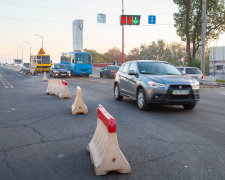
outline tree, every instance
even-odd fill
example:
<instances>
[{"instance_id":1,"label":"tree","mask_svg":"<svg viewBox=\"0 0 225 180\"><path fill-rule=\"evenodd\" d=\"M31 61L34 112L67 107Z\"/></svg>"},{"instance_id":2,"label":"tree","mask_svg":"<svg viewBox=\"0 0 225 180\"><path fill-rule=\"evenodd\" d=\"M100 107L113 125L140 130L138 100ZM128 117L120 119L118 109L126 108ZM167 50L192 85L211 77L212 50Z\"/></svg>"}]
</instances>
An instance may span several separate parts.
<instances>
[{"instance_id":1,"label":"tree","mask_svg":"<svg viewBox=\"0 0 225 180\"><path fill-rule=\"evenodd\" d=\"M114 48L108 50L104 55L110 57L111 61L111 63L116 62L121 62L122 60L122 53L119 48L114 47Z\"/></svg>"},{"instance_id":2,"label":"tree","mask_svg":"<svg viewBox=\"0 0 225 180\"><path fill-rule=\"evenodd\" d=\"M201 41L201 37L202 7L202 0L173 0L174 3L178 5L178 12L174 14L175 26L178 34L181 38L181 40L186 42L186 56L188 60L188 64L191 65L192 63L192 59L196 59L196 53L199 48L199 42ZM207 0L206 9L206 43L212 40L218 39L220 35L225 32L225 15L224 0Z\"/></svg>"},{"instance_id":3,"label":"tree","mask_svg":"<svg viewBox=\"0 0 225 180\"><path fill-rule=\"evenodd\" d=\"M162 60L167 61L175 65L182 65L184 60L185 54L185 47L180 43L172 42L174 43L166 44L164 40L158 40L157 42L153 41L150 45L140 44L142 45L138 48L135 48L131 50L128 54L128 60L138 60L136 59L143 60L141 59L150 60Z\"/></svg>"},{"instance_id":4,"label":"tree","mask_svg":"<svg viewBox=\"0 0 225 180\"><path fill-rule=\"evenodd\" d=\"M96 50L90 49L84 49L84 53L85 52L91 53L93 63L104 63L110 61L108 57L106 57L102 54L97 52Z\"/></svg>"},{"instance_id":5,"label":"tree","mask_svg":"<svg viewBox=\"0 0 225 180\"><path fill-rule=\"evenodd\" d=\"M135 48L131 50L128 54L127 59L128 61L135 60L141 60L142 59L140 55L140 51L139 48Z\"/></svg>"}]
</instances>

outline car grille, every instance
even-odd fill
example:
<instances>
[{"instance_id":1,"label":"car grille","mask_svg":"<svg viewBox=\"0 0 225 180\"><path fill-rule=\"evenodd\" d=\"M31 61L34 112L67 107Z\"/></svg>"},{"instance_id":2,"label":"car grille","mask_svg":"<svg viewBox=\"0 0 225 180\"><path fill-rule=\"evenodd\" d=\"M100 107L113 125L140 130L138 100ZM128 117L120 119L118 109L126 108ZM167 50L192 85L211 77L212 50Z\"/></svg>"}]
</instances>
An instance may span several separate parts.
<instances>
[{"instance_id":1,"label":"car grille","mask_svg":"<svg viewBox=\"0 0 225 180\"><path fill-rule=\"evenodd\" d=\"M172 99L194 99L194 96L193 91L190 85L171 85L168 90L167 93L167 98ZM186 95L174 95L172 94L172 90L189 90L190 94Z\"/></svg>"}]
</instances>

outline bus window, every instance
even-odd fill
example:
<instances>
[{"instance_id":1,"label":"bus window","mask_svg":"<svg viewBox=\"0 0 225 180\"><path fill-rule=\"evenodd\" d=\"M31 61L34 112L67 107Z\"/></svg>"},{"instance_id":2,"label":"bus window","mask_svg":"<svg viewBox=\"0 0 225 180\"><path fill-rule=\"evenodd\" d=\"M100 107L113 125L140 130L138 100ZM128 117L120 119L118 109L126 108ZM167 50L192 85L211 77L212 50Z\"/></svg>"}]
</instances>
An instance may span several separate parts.
<instances>
[{"instance_id":1,"label":"bus window","mask_svg":"<svg viewBox=\"0 0 225 180\"><path fill-rule=\"evenodd\" d=\"M75 63L78 64L91 64L91 61L90 54L76 54L75 57Z\"/></svg>"}]
</instances>

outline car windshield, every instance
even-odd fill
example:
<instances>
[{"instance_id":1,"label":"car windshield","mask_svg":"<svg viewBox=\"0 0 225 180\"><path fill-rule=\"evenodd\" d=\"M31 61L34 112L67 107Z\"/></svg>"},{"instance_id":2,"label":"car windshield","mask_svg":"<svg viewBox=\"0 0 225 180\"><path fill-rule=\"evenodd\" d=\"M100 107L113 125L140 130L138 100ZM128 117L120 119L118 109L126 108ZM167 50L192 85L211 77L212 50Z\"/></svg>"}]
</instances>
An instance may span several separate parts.
<instances>
[{"instance_id":1,"label":"car windshield","mask_svg":"<svg viewBox=\"0 0 225 180\"><path fill-rule=\"evenodd\" d=\"M55 65L54 68L57 69L67 69L65 65Z\"/></svg>"},{"instance_id":2,"label":"car windshield","mask_svg":"<svg viewBox=\"0 0 225 180\"><path fill-rule=\"evenodd\" d=\"M145 74L162 75L181 75L181 73L172 65L166 63L158 62L139 62L138 65L139 71L141 74Z\"/></svg>"},{"instance_id":3,"label":"car windshield","mask_svg":"<svg viewBox=\"0 0 225 180\"><path fill-rule=\"evenodd\" d=\"M201 74L201 71L197 68L187 68L185 69L186 73L187 74Z\"/></svg>"},{"instance_id":4,"label":"car windshield","mask_svg":"<svg viewBox=\"0 0 225 180\"><path fill-rule=\"evenodd\" d=\"M110 69L115 70L119 70L120 67L118 66L109 66Z\"/></svg>"}]
</instances>

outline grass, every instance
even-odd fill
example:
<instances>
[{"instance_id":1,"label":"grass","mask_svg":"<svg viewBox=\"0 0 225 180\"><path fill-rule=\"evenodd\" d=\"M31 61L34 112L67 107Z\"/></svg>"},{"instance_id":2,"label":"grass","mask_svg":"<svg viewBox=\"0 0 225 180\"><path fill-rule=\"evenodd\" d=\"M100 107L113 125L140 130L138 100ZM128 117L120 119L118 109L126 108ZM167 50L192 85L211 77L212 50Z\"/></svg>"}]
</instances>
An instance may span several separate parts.
<instances>
[{"instance_id":1,"label":"grass","mask_svg":"<svg viewBox=\"0 0 225 180\"><path fill-rule=\"evenodd\" d=\"M225 80L222 80L216 79L216 82L224 82L225 84Z\"/></svg>"}]
</instances>

